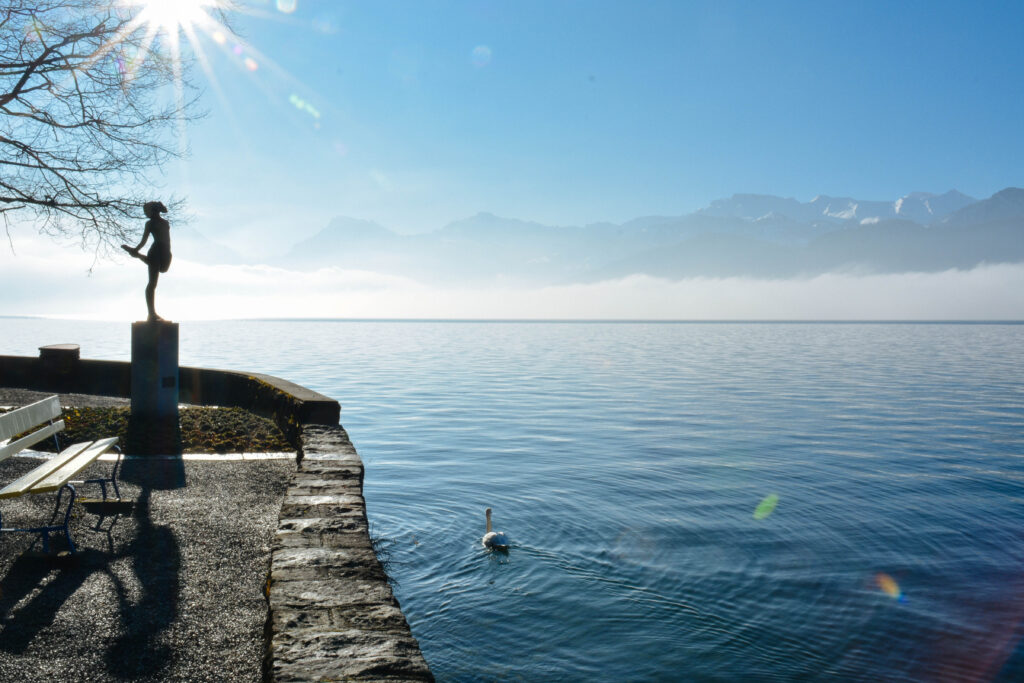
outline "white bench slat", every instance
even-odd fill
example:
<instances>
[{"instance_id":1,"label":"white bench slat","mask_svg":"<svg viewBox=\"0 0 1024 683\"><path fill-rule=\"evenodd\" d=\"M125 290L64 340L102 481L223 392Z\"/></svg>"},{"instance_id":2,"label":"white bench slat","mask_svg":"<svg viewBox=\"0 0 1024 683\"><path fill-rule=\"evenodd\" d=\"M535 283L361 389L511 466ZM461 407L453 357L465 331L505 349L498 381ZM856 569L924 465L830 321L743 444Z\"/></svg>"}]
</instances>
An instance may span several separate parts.
<instances>
[{"instance_id":1,"label":"white bench slat","mask_svg":"<svg viewBox=\"0 0 1024 683\"><path fill-rule=\"evenodd\" d=\"M62 416L58 396L52 396L37 402L0 415L0 441L9 439L15 435L24 432L52 419Z\"/></svg>"},{"instance_id":2,"label":"white bench slat","mask_svg":"<svg viewBox=\"0 0 1024 683\"><path fill-rule=\"evenodd\" d=\"M68 447L57 456L48 460L15 480L0 490L0 499L15 497L25 494L34 485L90 446L93 442L83 442Z\"/></svg>"},{"instance_id":3,"label":"white bench slat","mask_svg":"<svg viewBox=\"0 0 1024 683\"><path fill-rule=\"evenodd\" d=\"M30 488L30 493L42 493L57 490L78 473L117 443L119 437L110 437L92 443L83 451L66 462L59 468Z\"/></svg>"},{"instance_id":4,"label":"white bench slat","mask_svg":"<svg viewBox=\"0 0 1024 683\"><path fill-rule=\"evenodd\" d=\"M28 447L34 445L60 431L64 429L64 423L62 419L58 421L9 444L0 447L0 462ZM24 430L13 431L12 435L17 434Z\"/></svg>"}]
</instances>

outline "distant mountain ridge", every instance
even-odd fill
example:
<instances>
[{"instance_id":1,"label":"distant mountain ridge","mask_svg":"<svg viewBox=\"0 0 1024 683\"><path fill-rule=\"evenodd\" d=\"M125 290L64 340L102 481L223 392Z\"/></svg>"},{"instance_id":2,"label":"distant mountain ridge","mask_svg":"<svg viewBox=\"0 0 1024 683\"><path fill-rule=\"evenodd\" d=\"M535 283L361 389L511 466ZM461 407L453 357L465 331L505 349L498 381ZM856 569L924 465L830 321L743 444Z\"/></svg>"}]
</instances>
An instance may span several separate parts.
<instances>
[{"instance_id":1,"label":"distant mountain ridge","mask_svg":"<svg viewBox=\"0 0 1024 683\"><path fill-rule=\"evenodd\" d=\"M1011 187L995 193L988 199L967 205L950 214L945 218L944 222L963 225L989 223L993 221L1012 220L1024 215L1024 189Z\"/></svg>"},{"instance_id":2,"label":"distant mountain ridge","mask_svg":"<svg viewBox=\"0 0 1024 683\"><path fill-rule=\"evenodd\" d=\"M939 194L915 192L887 202L820 195L808 202L768 195L738 194L711 202L707 207L683 216L644 216L621 224L599 223L583 226L553 226L483 213L453 222L429 234L403 235L370 221L338 217L313 236L294 245L278 264L291 268L339 267L384 272L436 283L477 285L489 283L566 284L643 274L667 278L752 276L761 277L807 276L838 270L865 272L931 271L973 267L981 263L1024 262L1024 189L1010 187L980 201L954 190Z\"/></svg>"},{"instance_id":3,"label":"distant mountain ridge","mask_svg":"<svg viewBox=\"0 0 1024 683\"><path fill-rule=\"evenodd\" d=\"M817 196L809 202L803 203L791 198L782 198L768 195L737 194L727 199L714 200L707 208L697 211L700 215L733 217L748 220L758 220L770 215L781 215L801 222L828 221L834 222L854 220L865 221L900 218L926 224L937 220L978 201L954 189L940 195L922 192L914 192L892 201L868 201L845 197Z\"/></svg>"}]
</instances>

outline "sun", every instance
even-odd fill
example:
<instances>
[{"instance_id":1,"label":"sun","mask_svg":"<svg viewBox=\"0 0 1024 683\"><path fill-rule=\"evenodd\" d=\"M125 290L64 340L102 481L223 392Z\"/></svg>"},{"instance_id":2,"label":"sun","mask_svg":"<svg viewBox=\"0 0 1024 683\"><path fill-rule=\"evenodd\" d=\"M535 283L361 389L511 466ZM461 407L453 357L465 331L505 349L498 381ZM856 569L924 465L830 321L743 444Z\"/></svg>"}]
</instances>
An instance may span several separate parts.
<instances>
[{"instance_id":1,"label":"sun","mask_svg":"<svg viewBox=\"0 0 1024 683\"><path fill-rule=\"evenodd\" d=\"M210 19L207 9L215 8L220 4L218 0L137 0L131 4L141 8L138 19L152 28L169 33L175 33L180 29L188 30L195 26L207 23Z\"/></svg>"}]
</instances>

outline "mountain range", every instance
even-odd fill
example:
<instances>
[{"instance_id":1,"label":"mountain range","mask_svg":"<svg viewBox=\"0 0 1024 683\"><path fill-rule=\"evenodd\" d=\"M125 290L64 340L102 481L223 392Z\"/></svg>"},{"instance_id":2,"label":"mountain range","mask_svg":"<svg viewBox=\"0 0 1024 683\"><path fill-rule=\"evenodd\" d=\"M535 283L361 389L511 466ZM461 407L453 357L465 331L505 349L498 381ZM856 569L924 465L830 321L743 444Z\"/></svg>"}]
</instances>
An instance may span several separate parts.
<instances>
[{"instance_id":1,"label":"mountain range","mask_svg":"<svg viewBox=\"0 0 1024 683\"><path fill-rule=\"evenodd\" d=\"M330 266L395 274L439 284L559 284L594 281L640 274L669 278L746 276L776 278L807 276L836 271L866 273L923 272L971 268L982 263L1024 262L1024 189L1010 187L980 201L954 190L941 194L915 192L891 201L865 201L847 197L818 196L808 202L768 195L737 194L684 216L645 216L621 224L599 223L582 226L553 226L483 213L448 224L435 232L403 235L371 221L337 217L313 236L295 244L275 265L296 269L312 269Z\"/></svg>"}]
</instances>

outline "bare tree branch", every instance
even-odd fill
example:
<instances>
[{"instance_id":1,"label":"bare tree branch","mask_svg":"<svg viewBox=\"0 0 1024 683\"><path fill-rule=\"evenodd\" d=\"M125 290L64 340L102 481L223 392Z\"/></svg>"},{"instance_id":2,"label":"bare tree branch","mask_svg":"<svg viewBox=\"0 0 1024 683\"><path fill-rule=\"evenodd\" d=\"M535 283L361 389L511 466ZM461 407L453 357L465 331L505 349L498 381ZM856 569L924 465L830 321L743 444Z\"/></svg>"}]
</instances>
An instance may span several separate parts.
<instances>
[{"instance_id":1,"label":"bare tree branch","mask_svg":"<svg viewBox=\"0 0 1024 683\"><path fill-rule=\"evenodd\" d=\"M183 153L174 135L180 123L203 115L197 108L198 89L190 78L193 57L176 50L183 63L175 64L165 43L168 39L140 18L141 8L115 0L0 0L0 211L6 223L12 217L33 219L40 233L56 237L74 237L98 256L133 238L141 227L141 204L154 198L152 173ZM180 208L183 201L164 199L166 205Z\"/></svg>"}]
</instances>

